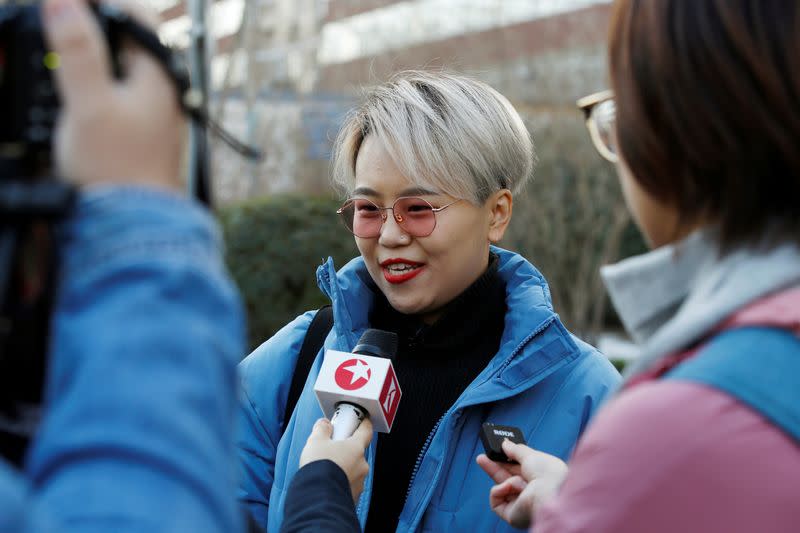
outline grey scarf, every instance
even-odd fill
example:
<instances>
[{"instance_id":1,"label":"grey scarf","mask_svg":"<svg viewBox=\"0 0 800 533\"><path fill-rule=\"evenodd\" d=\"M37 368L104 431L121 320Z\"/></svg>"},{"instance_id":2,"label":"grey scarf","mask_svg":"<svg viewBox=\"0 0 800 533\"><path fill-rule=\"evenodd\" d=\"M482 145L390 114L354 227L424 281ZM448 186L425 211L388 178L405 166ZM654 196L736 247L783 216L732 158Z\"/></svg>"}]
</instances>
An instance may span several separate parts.
<instances>
[{"instance_id":1,"label":"grey scarf","mask_svg":"<svg viewBox=\"0 0 800 533\"><path fill-rule=\"evenodd\" d=\"M601 268L601 274L613 303L626 329L640 348L640 355L625 371L626 379L651 367L663 357L689 347L738 309L770 293L800 284L800 249L797 245L789 243L761 252L756 248L742 248L720 258L713 230L698 230L683 241Z\"/></svg>"}]
</instances>

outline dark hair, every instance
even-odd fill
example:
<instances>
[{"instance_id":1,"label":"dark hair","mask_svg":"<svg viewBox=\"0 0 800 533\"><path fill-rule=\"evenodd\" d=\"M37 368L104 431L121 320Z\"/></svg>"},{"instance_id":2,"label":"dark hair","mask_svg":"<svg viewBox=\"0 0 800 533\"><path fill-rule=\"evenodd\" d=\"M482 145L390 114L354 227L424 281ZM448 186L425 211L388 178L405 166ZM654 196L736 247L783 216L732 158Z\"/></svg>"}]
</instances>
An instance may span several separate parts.
<instances>
[{"instance_id":1,"label":"dark hair","mask_svg":"<svg viewBox=\"0 0 800 533\"><path fill-rule=\"evenodd\" d=\"M722 253L740 245L775 244L789 240L800 243L800 4L792 0L616 0L613 9L609 43L610 74L617 101L617 131L620 151L635 180L656 199L678 208L682 222L692 223L707 217L717 223Z\"/></svg>"}]
</instances>

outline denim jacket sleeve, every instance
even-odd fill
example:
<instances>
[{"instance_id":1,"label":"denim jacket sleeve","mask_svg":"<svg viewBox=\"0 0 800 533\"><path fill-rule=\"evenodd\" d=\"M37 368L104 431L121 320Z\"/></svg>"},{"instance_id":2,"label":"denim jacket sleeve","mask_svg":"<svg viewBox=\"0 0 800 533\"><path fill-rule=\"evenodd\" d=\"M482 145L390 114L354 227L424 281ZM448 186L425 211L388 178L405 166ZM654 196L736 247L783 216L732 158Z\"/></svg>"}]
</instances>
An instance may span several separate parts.
<instances>
[{"instance_id":1,"label":"denim jacket sleeve","mask_svg":"<svg viewBox=\"0 0 800 533\"><path fill-rule=\"evenodd\" d=\"M221 243L216 226L207 213L184 198L151 189L112 187L83 194L70 218L60 227L61 258L59 284L51 328L48 373L45 386L43 420L27 457L24 475L0 468L0 526L18 524L13 531L234 532L242 528L235 500L236 470L233 438L237 379L235 367L244 350L244 316L239 297L227 275L221 256Z\"/></svg>"}]
</instances>

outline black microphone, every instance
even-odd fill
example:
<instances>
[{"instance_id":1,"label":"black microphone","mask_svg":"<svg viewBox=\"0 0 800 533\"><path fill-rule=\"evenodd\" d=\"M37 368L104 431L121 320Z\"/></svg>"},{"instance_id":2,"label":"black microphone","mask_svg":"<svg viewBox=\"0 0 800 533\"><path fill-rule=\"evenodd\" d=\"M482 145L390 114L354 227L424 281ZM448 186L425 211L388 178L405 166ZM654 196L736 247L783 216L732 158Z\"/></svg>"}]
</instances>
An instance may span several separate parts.
<instances>
[{"instance_id":1,"label":"black microphone","mask_svg":"<svg viewBox=\"0 0 800 533\"><path fill-rule=\"evenodd\" d=\"M382 357L391 359L396 355L398 346L398 337L396 333L377 329L368 329L363 333L353 351L354 354L369 355L377 357Z\"/></svg>"}]
</instances>

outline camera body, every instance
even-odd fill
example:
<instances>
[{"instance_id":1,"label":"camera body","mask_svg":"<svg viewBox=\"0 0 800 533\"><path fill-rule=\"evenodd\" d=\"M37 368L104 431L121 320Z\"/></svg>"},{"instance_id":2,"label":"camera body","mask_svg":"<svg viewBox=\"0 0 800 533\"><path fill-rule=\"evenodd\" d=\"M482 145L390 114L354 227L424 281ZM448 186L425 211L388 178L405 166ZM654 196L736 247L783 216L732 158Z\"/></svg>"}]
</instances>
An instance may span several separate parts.
<instances>
[{"instance_id":1,"label":"camera body","mask_svg":"<svg viewBox=\"0 0 800 533\"><path fill-rule=\"evenodd\" d=\"M4 117L0 124L0 180L28 178L49 171L51 162L51 146L60 103L53 77L53 71L58 65L58 56L48 50L43 35L40 7L38 3L14 3L0 7L0 116ZM115 75L119 75L118 59L120 32L96 5L94 11L108 43Z\"/></svg>"}]
</instances>

